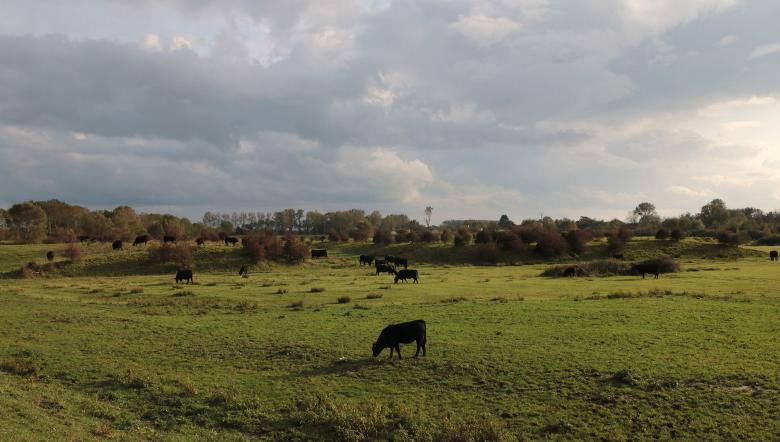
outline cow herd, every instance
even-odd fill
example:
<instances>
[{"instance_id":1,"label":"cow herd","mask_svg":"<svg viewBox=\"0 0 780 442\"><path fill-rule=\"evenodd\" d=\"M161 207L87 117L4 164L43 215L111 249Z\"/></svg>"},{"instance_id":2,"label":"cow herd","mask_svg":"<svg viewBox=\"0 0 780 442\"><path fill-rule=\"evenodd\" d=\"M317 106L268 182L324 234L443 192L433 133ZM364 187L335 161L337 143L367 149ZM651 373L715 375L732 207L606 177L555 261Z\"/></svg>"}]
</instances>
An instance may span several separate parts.
<instances>
[{"instance_id":1,"label":"cow herd","mask_svg":"<svg viewBox=\"0 0 780 442\"><path fill-rule=\"evenodd\" d=\"M408 259L404 257L395 257L387 254L384 258L380 258L369 255L360 255L358 259L361 266L365 265L369 266L373 264L375 269L375 275L386 273L394 275L394 283L401 281L406 282L410 279L419 284L419 275L417 270L412 269L408 269ZM403 269L399 268L403 265Z\"/></svg>"}]
</instances>

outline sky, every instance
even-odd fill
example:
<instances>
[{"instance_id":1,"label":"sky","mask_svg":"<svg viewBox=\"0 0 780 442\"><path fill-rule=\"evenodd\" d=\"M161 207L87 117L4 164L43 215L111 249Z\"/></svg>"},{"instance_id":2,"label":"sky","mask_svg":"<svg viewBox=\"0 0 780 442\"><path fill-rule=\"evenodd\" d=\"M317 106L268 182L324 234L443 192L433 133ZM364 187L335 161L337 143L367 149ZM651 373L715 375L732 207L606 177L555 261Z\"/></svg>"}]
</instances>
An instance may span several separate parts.
<instances>
[{"instance_id":1,"label":"sky","mask_svg":"<svg viewBox=\"0 0 780 442\"><path fill-rule=\"evenodd\" d=\"M326 211L356 208L423 217L425 206L433 206L433 223L455 218L497 219L503 213L517 220L541 216L622 218L641 201L653 202L664 217L695 211L714 198L723 198L730 207L780 208L780 97L780 34L776 33L780 4L775 0L449 0L101 0L0 0L0 207L22 200L55 198L93 208L109 208L125 203L143 211L167 212L199 219L204 211L277 210L288 207Z\"/></svg>"}]
</instances>

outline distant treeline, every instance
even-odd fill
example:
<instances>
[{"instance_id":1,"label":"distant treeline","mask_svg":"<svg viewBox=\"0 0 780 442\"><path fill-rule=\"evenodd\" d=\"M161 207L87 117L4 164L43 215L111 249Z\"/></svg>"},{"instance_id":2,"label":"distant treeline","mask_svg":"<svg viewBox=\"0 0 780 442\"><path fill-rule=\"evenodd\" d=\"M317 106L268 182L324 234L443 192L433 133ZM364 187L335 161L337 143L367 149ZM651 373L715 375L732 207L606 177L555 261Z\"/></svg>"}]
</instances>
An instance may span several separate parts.
<instances>
[{"instance_id":1,"label":"distant treeline","mask_svg":"<svg viewBox=\"0 0 780 442\"><path fill-rule=\"evenodd\" d=\"M625 220L599 220L583 216L576 220L545 217L514 222L504 215L498 220L448 220L437 226L425 226L403 214L382 215L378 210L370 213L356 209L323 213L298 209L287 209L275 212L206 212L201 221L193 222L188 219L167 214L139 213L129 206L119 206L112 210L93 210L55 200L19 202L8 209L0 209L0 240L12 240L25 243L52 242L75 242L81 236L100 241L131 240L136 236L147 234L156 239L169 235L179 238L217 238L226 235L245 235L255 232L291 233L324 236L331 240L372 240L378 243L405 242L452 242L456 245L493 242L510 250L519 248L522 243L548 242L554 250L563 247L574 250L579 248L578 244L597 237L627 238L633 235L653 235L660 239L680 239L686 236L711 236L731 244L753 240L770 244L778 241L777 235L780 231L780 212L764 212L754 208L729 209L722 200L716 199L703 206L699 212L661 219L651 203L640 203Z\"/></svg>"}]
</instances>

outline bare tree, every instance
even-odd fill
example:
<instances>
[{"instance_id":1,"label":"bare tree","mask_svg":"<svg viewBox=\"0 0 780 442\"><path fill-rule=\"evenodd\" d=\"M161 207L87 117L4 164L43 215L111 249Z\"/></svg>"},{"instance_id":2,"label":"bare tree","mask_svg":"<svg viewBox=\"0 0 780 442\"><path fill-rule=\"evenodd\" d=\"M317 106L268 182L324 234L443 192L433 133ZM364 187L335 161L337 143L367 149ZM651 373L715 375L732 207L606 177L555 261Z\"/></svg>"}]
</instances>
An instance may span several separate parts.
<instances>
[{"instance_id":1,"label":"bare tree","mask_svg":"<svg viewBox=\"0 0 780 442\"><path fill-rule=\"evenodd\" d=\"M430 225L433 209L430 205L425 208L425 218L424 220L427 227L430 227Z\"/></svg>"}]
</instances>

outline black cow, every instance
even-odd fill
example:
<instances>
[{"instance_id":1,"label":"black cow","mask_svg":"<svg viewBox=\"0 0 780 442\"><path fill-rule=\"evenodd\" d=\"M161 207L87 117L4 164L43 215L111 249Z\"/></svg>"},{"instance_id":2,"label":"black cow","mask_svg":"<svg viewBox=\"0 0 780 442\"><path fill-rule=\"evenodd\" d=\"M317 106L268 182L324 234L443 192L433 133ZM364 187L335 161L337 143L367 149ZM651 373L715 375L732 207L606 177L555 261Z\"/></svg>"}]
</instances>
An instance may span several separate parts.
<instances>
[{"instance_id":1,"label":"black cow","mask_svg":"<svg viewBox=\"0 0 780 442\"><path fill-rule=\"evenodd\" d=\"M417 350L414 357L418 356L421 348L425 357L426 353L426 324L424 320L417 320L404 323L389 325L382 330L377 340L372 346L373 357L377 357L383 349L390 348L390 354L389 358L392 359L393 349L397 352L399 359L401 359L400 346L401 343L408 344L416 341L417 346Z\"/></svg>"},{"instance_id":2,"label":"black cow","mask_svg":"<svg viewBox=\"0 0 780 442\"><path fill-rule=\"evenodd\" d=\"M328 256L327 251L326 249L312 249L311 252L311 258L315 258L326 257Z\"/></svg>"},{"instance_id":3,"label":"black cow","mask_svg":"<svg viewBox=\"0 0 780 442\"><path fill-rule=\"evenodd\" d=\"M88 242L90 239L91 238L87 235L80 235L82 236L78 236L79 241L82 243Z\"/></svg>"},{"instance_id":4,"label":"black cow","mask_svg":"<svg viewBox=\"0 0 780 442\"><path fill-rule=\"evenodd\" d=\"M394 263L395 257L391 255L386 255L384 258L384 260L388 263Z\"/></svg>"},{"instance_id":5,"label":"black cow","mask_svg":"<svg viewBox=\"0 0 780 442\"><path fill-rule=\"evenodd\" d=\"M386 260L378 258L375 258L374 263L375 266L377 267L381 265L385 265L389 263Z\"/></svg>"},{"instance_id":6,"label":"black cow","mask_svg":"<svg viewBox=\"0 0 780 442\"><path fill-rule=\"evenodd\" d=\"M163 238L163 242L166 243L176 243L177 238L175 236L171 235L165 235Z\"/></svg>"},{"instance_id":7,"label":"black cow","mask_svg":"<svg viewBox=\"0 0 780 442\"><path fill-rule=\"evenodd\" d=\"M407 258L399 257L395 257L393 261L396 266L399 267L403 265L404 269L408 268L408 262Z\"/></svg>"},{"instance_id":8,"label":"black cow","mask_svg":"<svg viewBox=\"0 0 780 442\"><path fill-rule=\"evenodd\" d=\"M241 276L248 277L248 268L246 265L242 265L239 271L239 275Z\"/></svg>"},{"instance_id":9,"label":"black cow","mask_svg":"<svg viewBox=\"0 0 780 442\"><path fill-rule=\"evenodd\" d=\"M233 237L226 237L224 240L225 245L229 245L234 246L240 241L237 238Z\"/></svg>"},{"instance_id":10,"label":"black cow","mask_svg":"<svg viewBox=\"0 0 780 442\"><path fill-rule=\"evenodd\" d=\"M660 265L656 263L642 263L631 266L631 270L641 274L643 279L645 279L645 274L650 274L654 275L654 279L658 279L660 275Z\"/></svg>"},{"instance_id":11,"label":"black cow","mask_svg":"<svg viewBox=\"0 0 780 442\"><path fill-rule=\"evenodd\" d=\"M624 260L625 258L623 254L616 254L612 256L615 259Z\"/></svg>"},{"instance_id":12,"label":"black cow","mask_svg":"<svg viewBox=\"0 0 780 442\"><path fill-rule=\"evenodd\" d=\"M366 264L367 265L371 265L374 259L374 257L369 255L360 255L359 257L359 261L360 265Z\"/></svg>"},{"instance_id":13,"label":"black cow","mask_svg":"<svg viewBox=\"0 0 780 442\"><path fill-rule=\"evenodd\" d=\"M381 264L376 266L376 275L378 275L381 273L386 273L395 274L396 272L395 268L392 265L388 264Z\"/></svg>"},{"instance_id":14,"label":"black cow","mask_svg":"<svg viewBox=\"0 0 780 442\"><path fill-rule=\"evenodd\" d=\"M769 252L770 260L773 261L777 261L778 259L778 251L774 250L773 250Z\"/></svg>"},{"instance_id":15,"label":"black cow","mask_svg":"<svg viewBox=\"0 0 780 442\"><path fill-rule=\"evenodd\" d=\"M140 235L135 238L135 239L132 245L135 246L142 244L145 244L150 240L149 235Z\"/></svg>"},{"instance_id":16,"label":"black cow","mask_svg":"<svg viewBox=\"0 0 780 442\"><path fill-rule=\"evenodd\" d=\"M48 261L53 261L55 256L53 251L48 251L46 255Z\"/></svg>"},{"instance_id":17,"label":"black cow","mask_svg":"<svg viewBox=\"0 0 780 442\"><path fill-rule=\"evenodd\" d=\"M205 243L205 239L201 238L197 238L196 241L197 246L200 247L204 245Z\"/></svg>"},{"instance_id":18,"label":"black cow","mask_svg":"<svg viewBox=\"0 0 780 442\"><path fill-rule=\"evenodd\" d=\"M400 280L406 281L408 279L413 279L415 283L418 283L418 270L403 269L396 272L395 277L394 283L396 283Z\"/></svg>"},{"instance_id":19,"label":"black cow","mask_svg":"<svg viewBox=\"0 0 780 442\"><path fill-rule=\"evenodd\" d=\"M121 250L123 247L123 242L120 240L114 240L112 244L112 249L115 250Z\"/></svg>"},{"instance_id":20,"label":"black cow","mask_svg":"<svg viewBox=\"0 0 780 442\"><path fill-rule=\"evenodd\" d=\"M182 269L177 271L175 278L175 282L178 284L185 281L189 284L194 282L193 279L193 274L192 270L188 269Z\"/></svg>"}]
</instances>

